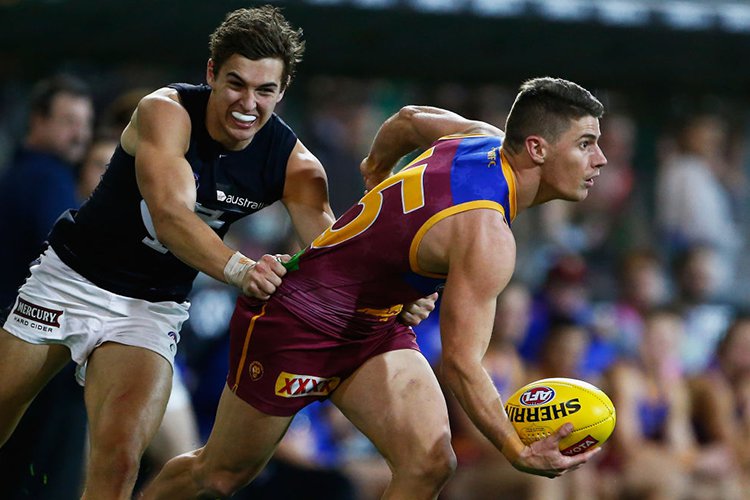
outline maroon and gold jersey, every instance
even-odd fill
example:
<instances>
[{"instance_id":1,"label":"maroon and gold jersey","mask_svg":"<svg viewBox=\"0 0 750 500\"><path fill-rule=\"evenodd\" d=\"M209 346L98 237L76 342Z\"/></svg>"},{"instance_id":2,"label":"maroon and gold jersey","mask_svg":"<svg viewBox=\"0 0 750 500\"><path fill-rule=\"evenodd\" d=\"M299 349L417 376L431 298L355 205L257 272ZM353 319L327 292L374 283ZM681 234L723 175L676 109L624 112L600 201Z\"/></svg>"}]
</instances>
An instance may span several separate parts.
<instances>
[{"instance_id":1,"label":"maroon and gold jersey","mask_svg":"<svg viewBox=\"0 0 750 500\"><path fill-rule=\"evenodd\" d=\"M288 272L276 293L266 302L240 297L231 325L230 368L226 383L240 398L266 414L291 416L312 401L325 399L360 366L373 357L399 349L418 349L414 332L396 319L402 305L429 294L441 287L446 277L420 270L416 257L422 237L437 222L456 213L474 209L488 209L500 211L509 223L515 217L516 207L514 176L500 151L503 138L490 136L451 136L440 140L401 171L375 187L319 237L299 256L298 269Z\"/></svg>"},{"instance_id":2,"label":"maroon and gold jersey","mask_svg":"<svg viewBox=\"0 0 750 500\"><path fill-rule=\"evenodd\" d=\"M501 153L502 138L497 136L473 135L444 137L398 173L388 178L373 189L312 243L299 258L299 269L287 274L280 288L273 297L302 319L323 328L368 329L391 322L400 310L401 306L436 291L443 285L446 277L421 270L417 261L417 251L424 235L434 224L454 214L475 209L489 209L501 212L508 223L516 216L515 184L513 173ZM296 300L312 292L314 300Z\"/></svg>"}]
</instances>

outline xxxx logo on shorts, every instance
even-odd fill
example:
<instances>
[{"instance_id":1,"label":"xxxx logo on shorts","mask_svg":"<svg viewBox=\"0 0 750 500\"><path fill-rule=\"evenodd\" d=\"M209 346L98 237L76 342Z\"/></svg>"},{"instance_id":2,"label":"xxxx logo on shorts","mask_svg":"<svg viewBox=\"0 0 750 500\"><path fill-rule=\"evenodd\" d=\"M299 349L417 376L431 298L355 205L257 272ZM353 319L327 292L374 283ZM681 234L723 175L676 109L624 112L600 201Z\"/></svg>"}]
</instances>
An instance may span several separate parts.
<instances>
[{"instance_id":1,"label":"xxxx logo on shorts","mask_svg":"<svg viewBox=\"0 0 750 500\"><path fill-rule=\"evenodd\" d=\"M60 328L59 318L64 312L60 310L54 310L42 307L26 301L19 297L17 306L13 312L16 315L29 320L49 326Z\"/></svg>"},{"instance_id":2,"label":"xxxx logo on shorts","mask_svg":"<svg viewBox=\"0 0 750 500\"><path fill-rule=\"evenodd\" d=\"M310 396L327 396L340 384L340 377L324 378L308 375L298 375L282 371L278 377L275 384L275 395L286 398Z\"/></svg>"}]
</instances>

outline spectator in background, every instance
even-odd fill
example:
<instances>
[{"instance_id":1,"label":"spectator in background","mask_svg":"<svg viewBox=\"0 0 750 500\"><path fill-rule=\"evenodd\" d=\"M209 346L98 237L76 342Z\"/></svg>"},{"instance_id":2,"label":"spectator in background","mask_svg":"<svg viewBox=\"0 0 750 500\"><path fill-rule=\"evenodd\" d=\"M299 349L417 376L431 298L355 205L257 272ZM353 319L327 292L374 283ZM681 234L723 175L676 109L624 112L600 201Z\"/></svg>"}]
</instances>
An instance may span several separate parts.
<instances>
[{"instance_id":1,"label":"spectator in background","mask_svg":"<svg viewBox=\"0 0 750 500\"><path fill-rule=\"evenodd\" d=\"M341 78L316 77L312 80L306 89L308 93L307 102L311 104L307 118L308 140L309 146L324 165L328 174L331 208L335 214L341 214L360 198L364 188L361 176L350 166L358 164L369 146L369 140L375 133L379 124L387 115L381 117L368 101L369 85Z\"/></svg>"},{"instance_id":2,"label":"spectator in background","mask_svg":"<svg viewBox=\"0 0 750 500\"><path fill-rule=\"evenodd\" d=\"M101 127L103 134L119 136L129 123L138 104L142 98L151 93L154 89L138 87L131 88L117 95L106 107L102 112Z\"/></svg>"},{"instance_id":3,"label":"spectator in background","mask_svg":"<svg viewBox=\"0 0 750 500\"><path fill-rule=\"evenodd\" d=\"M94 116L94 109L89 88L84 82L73 76L60 75L38 82L32 90L27 135L0 179L0 233L5 235L6 241L0 247L0 309L11 306L28 270L28 264L39 255L51 225L64 210L78 206L75 168L83 158L91 138ZM86 415L82 390L73 379L73 364L68 364L37 397L13 436L0 450L0 497L7 500L26 498L44 498L50 500L70 500L80 495L80 479L82 474L86 425Z\"/></svg>"},{"instance_id":4,"label":"spectator in background","mask_svg":"<svg viewBox=\"0 0 750 500\"><path fill-rule=\"evenodd\" d=\"M728 170L728 127L726 121L720 116L712 114L698 114L688 118L678 133L675 152L660 166L657 181L655 205L657 221L666 238L665 242L671 255L698 244L706 245L714 249L719 257L719 284L722 291L727 291L731 285L742 240L733 210L731 194L722 182L722 177Z\"/></svg>"},{"instance_id":5,"label":"spectator in background","mask_svg":"<svg viewBox=\"0 0 750 500\"><path fill-rule=\"evenodd\" d=\"M617 356L632 359L637 357L642 335L644 315L653 308L665 305L669 299L669 286L667 273L660 257L650 249L636 249L628 252L620 261L616 270L618 293L616 300L595 304L594 327L599 336L607 340L614 350Z\"/></svg>"},{"instance_id":6,"label":"spectator in background","mask_svg":"<svg viewBox=\"0 0 750 500\"><path fill-rule=\"evenodd\" d=\"M119 141L119 136L111 134L103 134L95 137L90 146L81 164L78 172L77 191L77 196L80 204L86 200L93 192L107 168L110 159Z\"/></svg>"},{"instance_id":7,"label":"spectator in background","mask_svg":"<svg viewBox=\"0 0 750 500\"><path fill-rule=\"evenodd\" d=\"M585 262L579 255L573 254L559 256L549 269L542 287L535 295L533 302L530 324L526 335L519 347L522 357L531 364L537 360L540 347L549 328L555 318L566 318L581 324L589 325L593 317L593 312L589 288L587 284L587 267Z\"/></svg>"},{"instance_id":8,"label":"spectator in background","mask_svg":"<svg viewBox=\"0 0 750 500\"><path fill-rule=\"evenodd\" d=\"M684 321L678 312L670 309L657 309L647 313L638 358L630 360L620 360L611 367L602 386L610 396L617 410L617 424L613 435L605 448L599 485L606 490L606 498L651 498L683 500L689 489L690 461L695 454L695 441L690 422L690 402L687 381L683 374L680 362L679 347L684 335Z\"/></svg>"},{"instance_id":9,"label":"spectator in background","mask_svg":"<svg viewBox=\"0 0 750 500\"><path fill-rule=\"evenodd\" d=\"M735 426L730 428L731 439L738 453L742 476L743 491L750 491L750 317L747 313L736 318L719 346L718 350L716 370L712 371L714 375L721 374L728 385L732 395L731 400L733 409L728 415L736 417ZM723 428L722 434L717 433L712 435L720 442L724 440L720 436L728 430Z\"/></svg>"},{"instance_id":10,"label":"spectator in background","mask_svg":"<svg viewBox=\"0 0 750 500\"><path fill-rule=\"evenodd\" d=\"M685 320L685 337L680 347L683 367L688 374L695 374L707 368L715 355L717 345L724 335L733 318L734 307L718 299L720 256L711 246L699 245L684 249L675 259L673 275L676 285L676 294L674 306L680 310Z\"/></svg>"},{"instance_id":11,"label":"spectator in background","mask_svg":"<svg viewBox=\"0 0 750 500\"><path fill-rule=\"evenodd\" d=\"M28 264L39 256L40 250L50 228L63 211L79 206L76 194L76 168L86 152L91 139L94 117L94 110L89 89L84 82L72 76L60 75L37 83L31 93L28 129L23 144L18 147L10 164L0 179L0 230L2 235L12 235L13 243L0 245L0 307L10 306L28 271Z\"/></svg>"},{"instance_id":12,"label":"spectator in background","mask_svg":"<svg viewBox=\"0 0 750 500\"><path fill-rule=\"evenodd\" d=\"M566 318L553 318L546 335L540 346L540 351L537 361L529 366L529 380L536 380L544 378L561 377L584 379L598 386L599 381L583 371L585 366L585 361L591 339L590 333L586 327L576 322Z\"/></svg>"},{"instance_id":13,"label":"spectator in background","mask_svg":"<svg viewBox=\"0 0 750 500\"><path fill-rule=\"evenodd\" d=\"M741 499L743 491L750 491L750 410L750 315L741 315L734 320L718 346L716 355L710 368L690 378L692 406L692 420L698 441L702 447L701 460L695 472L696 479L694 488L701 492L696 498Z\"/></svg>"}]
</instances>

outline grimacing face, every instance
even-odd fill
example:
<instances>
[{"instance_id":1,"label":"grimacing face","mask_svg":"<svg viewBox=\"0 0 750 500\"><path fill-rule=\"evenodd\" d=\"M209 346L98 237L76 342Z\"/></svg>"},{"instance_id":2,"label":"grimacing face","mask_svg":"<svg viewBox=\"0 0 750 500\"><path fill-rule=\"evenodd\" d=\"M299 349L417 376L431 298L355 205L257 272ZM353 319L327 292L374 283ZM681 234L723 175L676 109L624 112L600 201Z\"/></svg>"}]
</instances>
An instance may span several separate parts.
<instances>
[{"instance_id":1,"label":"grimacing face","mask_svg":"<svg viewBox=\"0 0 750 500\"><path fill-rule=\"evenodd\" d=\"M282 60L277 58L266 58L258 60L252 60L235 53L223 63L217 74L214 70L213 61L209 60L207 70L207 81L213 90L209 99L206 121L206 125L210 135L228 150L241 150L249 144L257 132L265 125L272 115L278 102L283 98L284 92L281 80L284 68Z\"/></svg>"},{"instance_id":2,"label":"grimacing face","mask_svg":"<svg viewBox=\"0 0 750 500\"><path fill-rule=\"evenodd\" d=\"M601 133L598 119L592 116L584 117L570 121L570 127L558 137L554 143L548 143L549 150L542 168L542 175L543 183L551 192L552 198L558 198L570 201L581 201L587 197L589 190L594 184L594 178L598 176L601 168L606 165L607 160L598 143Z\"/></svg>"}]
</instances>

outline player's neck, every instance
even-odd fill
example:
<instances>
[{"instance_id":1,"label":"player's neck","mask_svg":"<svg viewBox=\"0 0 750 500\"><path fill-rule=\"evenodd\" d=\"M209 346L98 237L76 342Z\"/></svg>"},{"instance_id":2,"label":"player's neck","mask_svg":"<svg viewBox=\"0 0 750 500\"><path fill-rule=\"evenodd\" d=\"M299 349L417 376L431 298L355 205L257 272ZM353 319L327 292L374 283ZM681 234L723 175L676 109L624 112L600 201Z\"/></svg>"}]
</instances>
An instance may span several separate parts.
<instances>
[{"instance_id":1,"label":"player's neck","mask_svg":"<svg viewBox=\"0 0 750 500\"><path fill-rule=\"evenodd\" d=\"M535 204L535 200L538 192L540 181L540 175L538 166L534 164L524 153L516 154L509 151L503 150L503 154L509 165L515 181L516 189L516 193L517 213Z\"/></svg>"}]
</instances>

